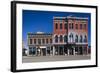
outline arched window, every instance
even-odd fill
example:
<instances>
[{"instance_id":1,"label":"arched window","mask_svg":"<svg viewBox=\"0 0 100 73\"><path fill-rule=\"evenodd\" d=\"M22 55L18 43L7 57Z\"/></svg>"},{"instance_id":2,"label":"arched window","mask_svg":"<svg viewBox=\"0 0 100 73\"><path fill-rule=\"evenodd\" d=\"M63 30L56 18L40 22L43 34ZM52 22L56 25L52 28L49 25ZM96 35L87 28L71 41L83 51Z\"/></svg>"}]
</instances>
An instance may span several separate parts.
<instances>
[{"instance_id":1,"label":"arched window","mask_svg":"<svg viewBox=\"0 0 100 73\"><path fill-rule=\"evenodd\" d=\"M32 44L32 39L30 39L30 44Z\"/></svg>"},{"instance_id":2,"label":"arched window","mask_svg":"<svg viewBox=\"0 0 100 73\"><path fill-rule=\"evenodd\" d=\"M87 42L87 36L85 34L84 38L84 42Z\"/></svg>"},{"instance_id":3,"label":"arched window","mask_svg":"<svg viewBox=\"0 0 100 73\"><path fill-rule=\"evenodd\" d=\"M36 44L36 39L34 39L34 44Z\"/></svg>"},{"instance_id":4,"label":"arched window","mask_svg":"<svg viewBox=\"0 0 100 73\"><path fill-rule=\"evenodd\" d=\"M60 29L62 29L62 23L60 23Z\"/></svg>"},{"instance_id":5,"label":"arched window","mask_svg":"<svg viewBox=\"0 0 100 73\"><path fill-rule=\"evenodd\" d=\"M75 38L75 42L78 42L78 35L76 35Z\"/></svg>"},{"instance_id":6,"label":"arched window","mask_svg":"<svg viewBox=\"0 0 100 73\"><path fill-rule=\"evenodd\" d=\"M78 24L76 24L76 29L78 29Z\"/></svg>"},{"instance_id":7,"label":"arched window","mask_svg":"<svg viewBox=\"0 0 100 73\"><path fill-rule=\"evenodd\" d=\"M71 34L72 40L73 38L73 34Z\"/></svg>"},{"instance_id":8,"label":"arched window","mask_svg":"<svg viewBox=\"0 0 100 73\"><path fill-rule=\"evenodd\" d=\"M64 41L63 40L63 38L61 34L60 36L60 42Z\"/></svg>"},{"instance_id":9,"label":"arched window","mask_svg":"<svg viewBox=\"0 0 100 73\"><path fill-rule=\"evenodd\" d=\"M80 37L80 42L82 43L83 38L81 34Z\"/></svg>"},{"instance_id":10,"label":"arched window","mask_svg":"<svg viewBox=\"0 0 100 73\"><path fill-rule=\"evenodd\" d=\"M38 39L38 44L41 44L41 39Z\"/></svg>"},{"instance_id":11,"label":"arched window","mask_svg":"<svg viewBox=\"0 0 100 73\"><path fill-rule=\"evenodd\" d=\"M65 35L64 38L64 42L67 42L67 35Z\"/></svg>"},{"instance_id":12,"label":"arched window","mask_svg":"<svg viewBox=\"0 0 100 73\"><path fill-rule=\"evenodd\" d=\"M80 25L80 29L84 28L83 27L81 23Z\"/></svg>"},{"instance_id":13,"label":"arched window","mask_svg":"<svg viewBox=\"0 0 100 73\"><path fill-rule=\"evenodd\" d=\"M56 44L58 41L58 36L56 34L55 39Z\"/></svg>"},{"instance_id":14,"label":"arched window","mask_svg":"<svg viewBox=\"0 0 100 73\"><path fill-rule=\"evenodd\" d=\"M58 29L58 24L56 22L55 27L55 29Z\"/></svg>"},{"instance_id":15,"label":"arched window","mask_svg":"<svg viewBox=\"0 0 100 73\"><path fill-rule=\"evenodd\" d=\"M67 23L65 23L65 29L67 29Z\"/></svg>"},{"instance_id":16,"label":"arched window","mask_svg":"<svg viewBox=\"0 0 100 73\"><path fill-rule=\"evenodd\" d=\"M70 42L73 42L73 36L72 32L69 36L70 40Z\"/></svg>"}]
</instances>

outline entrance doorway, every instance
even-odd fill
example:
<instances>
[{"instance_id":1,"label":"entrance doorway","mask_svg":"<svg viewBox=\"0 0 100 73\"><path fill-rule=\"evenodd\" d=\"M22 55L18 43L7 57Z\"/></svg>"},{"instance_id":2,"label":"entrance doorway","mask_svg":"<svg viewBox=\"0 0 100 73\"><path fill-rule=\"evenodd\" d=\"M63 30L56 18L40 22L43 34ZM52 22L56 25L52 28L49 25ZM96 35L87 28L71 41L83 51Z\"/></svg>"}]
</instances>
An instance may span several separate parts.
<instances>
[{"instance_id":1,"label":"entrance doorway","mask_svg":"<svg viewBox=\"0 0 100 73\"><path fill-rule=\"evenodd\" d=\"M41 48L41 54L42 56L46 56L46 48Z\"/></svg>"},{"instance_id":2,"label":"entrance doorway","mask_svg":"<svg viewBox=\"0 0 100 73\"><path fill-rule=\"evenodd\" d=\"M73 48L70 48L69 51L69 55L73 55Z\"/></svg>"},{"instance_id":3,"label":"entrance doorway","mask_svg":"<svg viewBox=\"0 0 100 73\"><path fill-rule=\"evenodd\" d=\"M79 54L82 55L83 53L82 47L79 47Z\"/></svg>"},{"instance_id":4,"label":"entrance doorway","mask_svg":"<svg viewBox=\"0 0 100 73\"><path fill-rule=\"evenodd\" d=\"M64 54L67 55L68 53L68 51L67 46L64 46Z\"/></svg>"},{"instance_id":5,"label":"entrance doorway","mask_svg":"<svg viewBox=\"0 0 100 73\"><path fill-rule=\"evenodd\" d=\"M63 55L64 51L64 48L63 47L59 47L59 55Z\"/></svg>"},{"instance_id":6,"label":"entrance doorway","mask_svg":"<svg viewBox=\"0 0 100 73\"><path fill-rule=\"evenodd\" d=\"M46 55L48 55L49 57L50 53L50 47L47 47L47 51L46 49L47 53Z\"/></svg>"}]
</instances>

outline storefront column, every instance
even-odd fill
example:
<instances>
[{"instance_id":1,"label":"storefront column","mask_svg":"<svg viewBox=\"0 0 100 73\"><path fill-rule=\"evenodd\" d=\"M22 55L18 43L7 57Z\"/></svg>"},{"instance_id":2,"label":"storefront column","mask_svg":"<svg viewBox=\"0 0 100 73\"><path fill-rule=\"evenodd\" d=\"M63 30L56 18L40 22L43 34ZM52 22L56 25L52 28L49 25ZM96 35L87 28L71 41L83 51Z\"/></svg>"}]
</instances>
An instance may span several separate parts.
<instances>
[{"instance_id":1,"label":"storefront column","mask_svg":"<svg viewBox=\"0 0 100 73\"><path fill-rule=\"evenodd\" d=\"M77 49L78 47L78 56L80 54L79 47L78 45Z\"/></svg>"},{"instance_id":2,"label":"storefront column","mask_svg":"<svg viewBox=\"0 0 100 73\"><path fill-rule=\"evenodd\" d=\"M27 51L27 56L29 56L29 47Z\"/></svg>"},{"instance_id":3,"label":"storefront column","mask_svg":"<svg viewBox=\"0 0 100 73\"><path fill-rule=\"evenodd\" d=\"M88 45L87 47L87 56L88 54Z\"/></svg>"},{"instance_id":4,"label":"storefront column","mask_svg":"<svg viewBox=\"0 0 100 73\"><path fill-rule=\"evenodd\" d=\"M53 54L53 50L51 45L50 47L50 54L52 57Z\"/></svg>"},{"instance_id":5,"label":"storefront column","mask_svg":"<svg viewBox=\"0 0 100 73\"><path fill-rule=\"evenodd\" d=\"M64 45L63 48L63 55L65 55L64 52Z\"/></svg>"},{"instance_id":6,"label":"storefront column","mask_svg":"<svg viewBox=\"0 0 100 73\"><path fill-rule=\"evenodd\" d=\"M84 55L84 46L82 46L82 55Z\"/></svg>"},{"instance_id":7,"label":"storefront column","mask_svg":"<svg viewBox=\"0 0 100 73\"><path fill-rule=\"evenodd\" d=\"M51 53L52 49L51 51L51 45L50 48L50 57L52 55Z\"/></svg>"},{"instance_id":8,"label":"storefront column","mask_svg":"<svg viewBox=\"0 0 100 73\"><path fill-rule=\"evenodd\" d=\"M60 47L58 45L58 54L56 55L60 55L59 51Z\"/></svg>"},{"instance_id":9,"label":"storefront column","mask_svg":"<svg viewBox=\"0 0 100 73\"><path fill-rule=\"evenodd\" d=\"M75 55L75 48L73 48L73 55Z\"/></svg>"},{"instance_id":10,"label":"storefront column","mask_svg":"<svg viewBox=\"0 0 100 73\"><path fill-rule=\"evenodd\" d=\"M67 52L68 54L69 57L69 48Z\"/></svg>"},{"instance_id":11,"label":"storefront column","mask_svg":"<svg viewBox=\"0 0 100 73\"><path fill-rule=\"evenodd\" d=\"M35 51L35 56L37 56L37 47Z\"/></svg>"},{"instance_id":12,"label":"storefront column","mask_svg":"<svg viewBox=\"0 0 100 73\"><path fill-rule=\"evenodd\" d=\"M53 45L53 57L55 54L55 47Z\"/></svg>"},{"instance_id":13,"label":"storefront column","mask_svg":"<svg viewBox=\"0 0 100 73\"><path fill-rule=\"evenodd\" d=\"M40 49L39 47L40 53L39 51L39 56L43 56L42 48Z\"/></svg>"},{"instance_id":14,"label":"storefront column","mask_svg":"<svg viewBox=\"0 0 100 73\"><path fill-rule=\"evenodd\" d=\"M47 46L45 49L46 55L47 57Z\"/></svg>"},{"instance_id":15,"label":"storefront column","mask_svg":"<svg viewBox=\"0 0 100 73\"><path fill-rule=\"evenodd\" d=\"M85 46L83 46L83 55L86 55L85 48Z\"/></svg>"}]
</instances>

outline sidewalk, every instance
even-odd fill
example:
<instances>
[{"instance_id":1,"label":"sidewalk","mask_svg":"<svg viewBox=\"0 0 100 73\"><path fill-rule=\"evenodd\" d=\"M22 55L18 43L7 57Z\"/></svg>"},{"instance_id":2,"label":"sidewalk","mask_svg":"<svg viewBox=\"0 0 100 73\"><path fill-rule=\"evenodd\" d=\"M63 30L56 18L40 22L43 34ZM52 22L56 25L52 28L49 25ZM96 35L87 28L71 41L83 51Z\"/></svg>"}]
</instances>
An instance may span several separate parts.
<instances>
[{"instance_id":1,"label":"sidewalk","mask_svg":"<svg viewBox=\"0 0 100 73\"><path fill-rule=\"evenodd\" d=\"M39 57L35 56L23 56L22 61L24 63L37 62L44 62L57 61L63 61L76 60L84 60L91 59L90 55L77 55L73 56L75 55L72 55L68 56L37 56Z\"/></svg>"}]
</instances>

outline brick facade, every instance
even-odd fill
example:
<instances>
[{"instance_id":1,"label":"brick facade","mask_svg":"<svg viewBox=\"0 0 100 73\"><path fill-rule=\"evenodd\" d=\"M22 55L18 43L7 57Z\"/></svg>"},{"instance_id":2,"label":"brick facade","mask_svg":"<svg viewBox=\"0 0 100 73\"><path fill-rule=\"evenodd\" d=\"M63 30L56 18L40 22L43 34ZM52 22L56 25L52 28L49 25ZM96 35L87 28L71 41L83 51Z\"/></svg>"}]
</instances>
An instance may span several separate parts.
<instances>
[{"instance_id":1,"label":"brick facade","mask_svg":"<svg viewBox=\"0 0 100 73\"><path fill-rule=\"evenodd\" d=\"M36 56L41 55L45 56L48 55L87 55L88 53L88 18L74 17L53 17L53 32L50 34L40 33L42 34L28 34L28 46L34 49L34 52L37 52L33 55L38 55ZM42 44L36 43L32 43L30 45L29 41L30 43L30 39L32 39L32 42L34 42L34 40L35 38L38 43L39 40L37 39L40 39L42 41L42 39L45 39L45 44L42 42L40 43ZM47 42L46 43L46 38L49 41ZM37 50L40 49L40 51Z\"/></svg>"}]
</instances>

